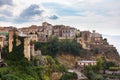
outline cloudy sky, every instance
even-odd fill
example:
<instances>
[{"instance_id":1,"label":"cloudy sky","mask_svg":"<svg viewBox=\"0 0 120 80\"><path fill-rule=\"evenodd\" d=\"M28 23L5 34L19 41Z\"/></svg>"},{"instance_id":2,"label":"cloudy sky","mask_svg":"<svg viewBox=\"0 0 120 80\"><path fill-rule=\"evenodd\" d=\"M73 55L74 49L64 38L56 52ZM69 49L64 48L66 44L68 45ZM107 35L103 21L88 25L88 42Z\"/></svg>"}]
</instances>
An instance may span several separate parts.
<instances>
[{"instance_id":1,"label":"cloudy sky","mask_svg":"<svg viewBox=\"0 0 120 80\"><path fill-rule=\"evenodd\" d=\"M81 30L91 30L89 31L95 30L100 33L103 34L108 35L117 36L117 38L109 38L110 42L115 42L112 40L117 40L116 43L118 43L120 42L119 38L120 40L120 0L0 0L0 26L9 26L24 27L29 26L33 24L37 25L41 25L42 22L46 21L54 25L59 24L69 25L70 26L75 27ZM117 44L117 47L119 50L120 53L120 45Z\"/></svg>"},{"instance_id":2,"label":"cloudy sky","mask_svg":"<svg viewBox=\"0 0 120 80\"><path fill-rule=\"evenodd\" d=\"M0 25L3 26L8 26L12 25L14 26L21 27L28 26L32 24L41 25L42 22L46 21L52 24L60 24L69 25L77 28L81 30L88 30L92 31L93 30L98 30L96 31L103 34L114 35L120 35L120 0L0 0Z\"/></svg>"}]
</instances>

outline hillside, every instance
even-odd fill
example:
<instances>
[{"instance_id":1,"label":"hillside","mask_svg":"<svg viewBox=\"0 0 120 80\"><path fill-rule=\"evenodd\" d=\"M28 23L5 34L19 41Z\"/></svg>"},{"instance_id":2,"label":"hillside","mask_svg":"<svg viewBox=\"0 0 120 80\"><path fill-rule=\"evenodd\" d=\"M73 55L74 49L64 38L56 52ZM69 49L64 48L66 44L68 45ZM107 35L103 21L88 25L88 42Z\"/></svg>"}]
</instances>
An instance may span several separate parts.
<instances>
[{"instance_id":1,"label":"hillside","mask_svg":"<svg viewBox=\"0 0 120 80\"><path fill-rule=\"evenodd\" d=\"M112 50L108 53L104 54L100 53L96 54L89 51L84 51L84 52L79 55L81 56L75 56L68 53L63 53L59 55L56 56L56 57L60 63L64 65L69 68L74 68L76 66L76 62L82 60L96 60L101 57L107 57L105 58L109 61L112 61L118 64L119 63L120 65L120 57L117 52L117 54L116 54L113 52L111 52Z\"/></svg>"},{"instance_id":2,"label":"hillside","mask_svg":"<svg viewBox=\"0 0 120 80\"><path fill-rule=\"evenodd\" d=\"M101 42L100 42L96 44L96 41L92 40L90 42L85 39L83 43L90 45L89 48L87 45L87 47L77 41L78 40L80 40L85 37L84 36L82 37L78 36L78 37L72 40L67 39L61 40L60 41L57 37L53 37L51 38L46 42L33 42L29 45L34 45L35 52L39 52L37 53L39 54L35 53L35 54L33 57L32 55L30 60L25 57L24 54L24 37L18 36L17 37L15 33L13 36L13 41L12 43L13 47L12 52L9 53L8 51L8 47L7 46L3 48L2 55L7 65L6 67L0 68L0 79L3 80L43 80L57 80L61 79L62 80L66 80L66 76L67 76L67 80L73 80L77 79L77 74L75 73L70 73L69 74L68 69L72 69L77 67L76 66L77 61L84 60L96 60L100 57L104 57L106 60L116 62L117 64L120 63L120 57L116 49L113 45L109 45L109 44L106 40L108 39L101 39L101 37L99 37ZM20 41L18 46L17 41ZM42 55L41 53L42 51Z\"/></svg>"},{"instance_id":3,"label":"hillside","mask_svg":"<svg viewBox=\"0 0 120 80\"><path fill-rule=\"evenodd\" d=\"M113 35L104 35L102 36L107 38L109 43L114 45L119 53L120 56L120 42L119 44L120 40L120 36L118 35L119 36Z\"/></svg>"},{"instance_id":4,"label":"hillside","mask_svg":"<svg viewBox=\"0 0 120 80\"><path fill-rule=\"evenodd\" d=\"M41 49L43 55L49 55L57 58L60 63L69 68L71 68L75 67L77 61L84 60L96 60L101 57L105 57L108 61L112 61L118 63L120 63L120 57L118 53L116 48L113 46L109 46L109 44L103 45L96 45L90 49L84 49L81 44L77 43L75 42L77 41L72 41L66 40L60 41L59 42L57 38L55 38L51 39L48 43L35 43L35 50L40 49Z\"/></svg>"}]
</instances>

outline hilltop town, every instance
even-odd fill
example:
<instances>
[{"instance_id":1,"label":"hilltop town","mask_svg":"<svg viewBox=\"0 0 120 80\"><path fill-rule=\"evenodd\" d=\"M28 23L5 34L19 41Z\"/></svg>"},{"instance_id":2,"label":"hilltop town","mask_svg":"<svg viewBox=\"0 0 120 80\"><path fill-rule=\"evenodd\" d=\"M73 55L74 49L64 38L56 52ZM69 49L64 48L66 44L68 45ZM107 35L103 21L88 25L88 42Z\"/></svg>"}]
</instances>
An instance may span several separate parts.
<instances>
[{"instance_id":1,"label":"hilltop town","mask_svg":"<svg viewBox=\"0 0 120 80\"><path fill-rule=\"evenodd\" d=\"M62 40L66 39L71 40L76 39L78 43L80 43L84 49L91 50L96 50L96 53L106 54L108 49L109 52L109 50L113 50L117 52L116 48L112 45L110 45L107 41L107 39L102 37L102 35L98 33L94 30L92 31L94 32L86 31L81 31L73 27L61 25L53 25L46 22L45 22L41 24L43 25L42 26L32 25L29 27L18 28L18 29L14 27L0 27L0 48L2 49L4 46L9 44L9 52L13 51L12 50L12 45L13 37L12 37L15 30L17 33L17 35L24 37L25 37L24 47L25 47L24 54L26 58L30 59L30 52L32 51L34 55L35 53L34 49L33 50L29 49L31 48L30 44L31 40L33 42L45 42L50 41L48 40L52 37L56 37L60 40ZM6 35L10 36L9 37L8 41L7 42ZM32 47L34 48L34 46ZM19 41L18 42L19 44ZM112 55L111 56L112 58Z\"/></svg>"},{"instance_id":2,"label":"hilltop town","mask_svg":"<svg viewBox=\"0 0 120 80\"><path fill-rule=\"evenodd\" d=\"M7 53L3 50L7 50L8 48L8 54L13 53L13 51L18 50L22 46L23 48L23 53L25 58L29 61L30 61L35 57L40 57L39 60L40 58L39 64L40 62L43 66L45 63L45 62L42 55L44 55L44 53L41 47L36 49L36 44L39 43L40 43L40 47L43 44L47 43L50 44L51 39L56 38L56 40L61 41L67 40L71 42L75 42L72 44L78 49L80 49L80 54L78 55L73 54L75 53L69 54L71 50L60 52L62 53L58 54L55 56L59 62L61 64L67 67L68 68L74 68L76 67L76 63L78 64L77 66L81 66L90 64L92 65L96 65L97 63L97 59L104 56L107 61L112 61L120 65L120 57L115 47L108 42L106 38L102 38L104 37L99 33L97 33L94 29L93 32L87 31L81 31L73 27L62 25L53 25L43 21L42 26L32 25L28 27L19 28L13 27L0 27L0 61L2 62L4 59L4 53ZM53 49L53 53L55 53L55 49ZM51 44L54 45L55 41ZM15 46L19 48L18 49L16 48L15 47ZM22 52L22 51L19 50L19 52ZM21 38L23 39L21 42ZM62 43L61 46L62 44L64 48L64 46ZM69 48L72 49L74 48ZM51 56L53 57L52 54ZM42 58L42 62L41 60ZM55 47L56 49L56 46ZM50 55L50 52L49 53Z\"/></svg>"}]
</instances>

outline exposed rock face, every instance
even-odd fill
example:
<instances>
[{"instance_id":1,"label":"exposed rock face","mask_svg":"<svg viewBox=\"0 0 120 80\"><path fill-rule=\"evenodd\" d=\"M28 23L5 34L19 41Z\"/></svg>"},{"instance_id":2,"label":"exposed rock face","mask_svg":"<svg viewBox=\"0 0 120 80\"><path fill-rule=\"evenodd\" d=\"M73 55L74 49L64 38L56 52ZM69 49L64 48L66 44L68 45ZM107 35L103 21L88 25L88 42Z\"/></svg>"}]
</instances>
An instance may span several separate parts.
<instances>
[{"instance_id":1,"label":"exposed rock face","mask_svg":"<svg viewBox=\"0 0 120 80\"><path fill-rule=\"evenodd\" d=\"M110 60L115 62L119 62L120 64L120 57L118 53L116 48L112 45L110 45L106 38L103 38L101 34L97 33L94 31L92 33L88 31L83 31L79 34L82 35L77 38L77 42L81 44L84 49L86 49L86 51L82 51L84 52L80 53L80 57L84 59L87 59L92 60L90 59L94 60L98 58L96 57L102 57L102 56L106 57L107 60Z\"/></svg>"},{"instance_id":2,"label":"exposed rock face","mask_svg":"<svg viewBox=\"0 0 120 80\"><path fill-rule=\"evenodd\" d=\"M52 80L60 80L60 79L62 75L63 74L59 72L56 72L52 73Z\"/></svg>"},{"instance_id":3,"label":"exposed rock face","mask_svg":"<svg viewBox=\"0 0 120 80\"><path fill-rule=\"evenodd\" d=\"M79 54L81 55L79 56L75 56L71 55L68 53L63 53L59 55L57 55L57 58L60 63L69 68L73 68L76 67L76 62L82 60L97 60L99 58L104 56L104 58L105 56L108 61L112 61L118 64L119 66L120 62L120 57L118 53L117 53L115 48L110 48L112 49L107 48L109 49L104 49L99 53L96 54L95 52L89 50L85 50Z\"/></svg>"},{"instance_id":4,"label":"exposed rock face","mask_svg":"<svg viewBox=\"0 0 120 80\"><path fill-rule=\"evenodd\" d=\"M60 63L69 68L74 68L76 63L80 58L81 57L74 56L67 53L64 53L60 55L57 55L57 58Z\"/></svg>"}]
</instances>

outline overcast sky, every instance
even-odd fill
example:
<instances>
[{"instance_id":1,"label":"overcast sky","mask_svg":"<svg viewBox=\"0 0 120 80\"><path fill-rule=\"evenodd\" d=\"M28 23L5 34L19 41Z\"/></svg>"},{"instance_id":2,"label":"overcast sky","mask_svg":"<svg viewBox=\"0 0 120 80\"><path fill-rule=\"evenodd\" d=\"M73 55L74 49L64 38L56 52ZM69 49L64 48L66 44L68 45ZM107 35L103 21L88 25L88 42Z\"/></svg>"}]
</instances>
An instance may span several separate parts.
<instances>
[{"instance_id":1,"label":"overcast sky","mask_svg":"<svg viewBox=\"0 0 120 80\"><path fill-rule=\"evenodd\" d=\"M0 26L10 26L23 27L33 25L31 24L41 25L42 22L46 21L54 25L56 24L60 24L69 25L73 27L75 27L81 30L91 30L89 31L95 30L100 33L102 34L113 35L120 35L120 0L0 0Z\"/></svg>"},{"instance_id":2,"label":"overcast sky","mask_svg":"<svg viewBox=\"0 0 120 80\"><path fill-rule=\"evenodd\" d=\"M109 35L117 35L117 37L111 36L112 37L107 36L110 43L115 45L120 53L120 43L119 45L120 39L120 0L0 0L0 26L10 26L23 27L27 27L31 25L41 25L41 23L46 21L54 25L58 24L62 24L70 26L75 27L81 30L91 30L89 31L95 30L100 33L102 34Z\"/></svg>"}]
</instances>

